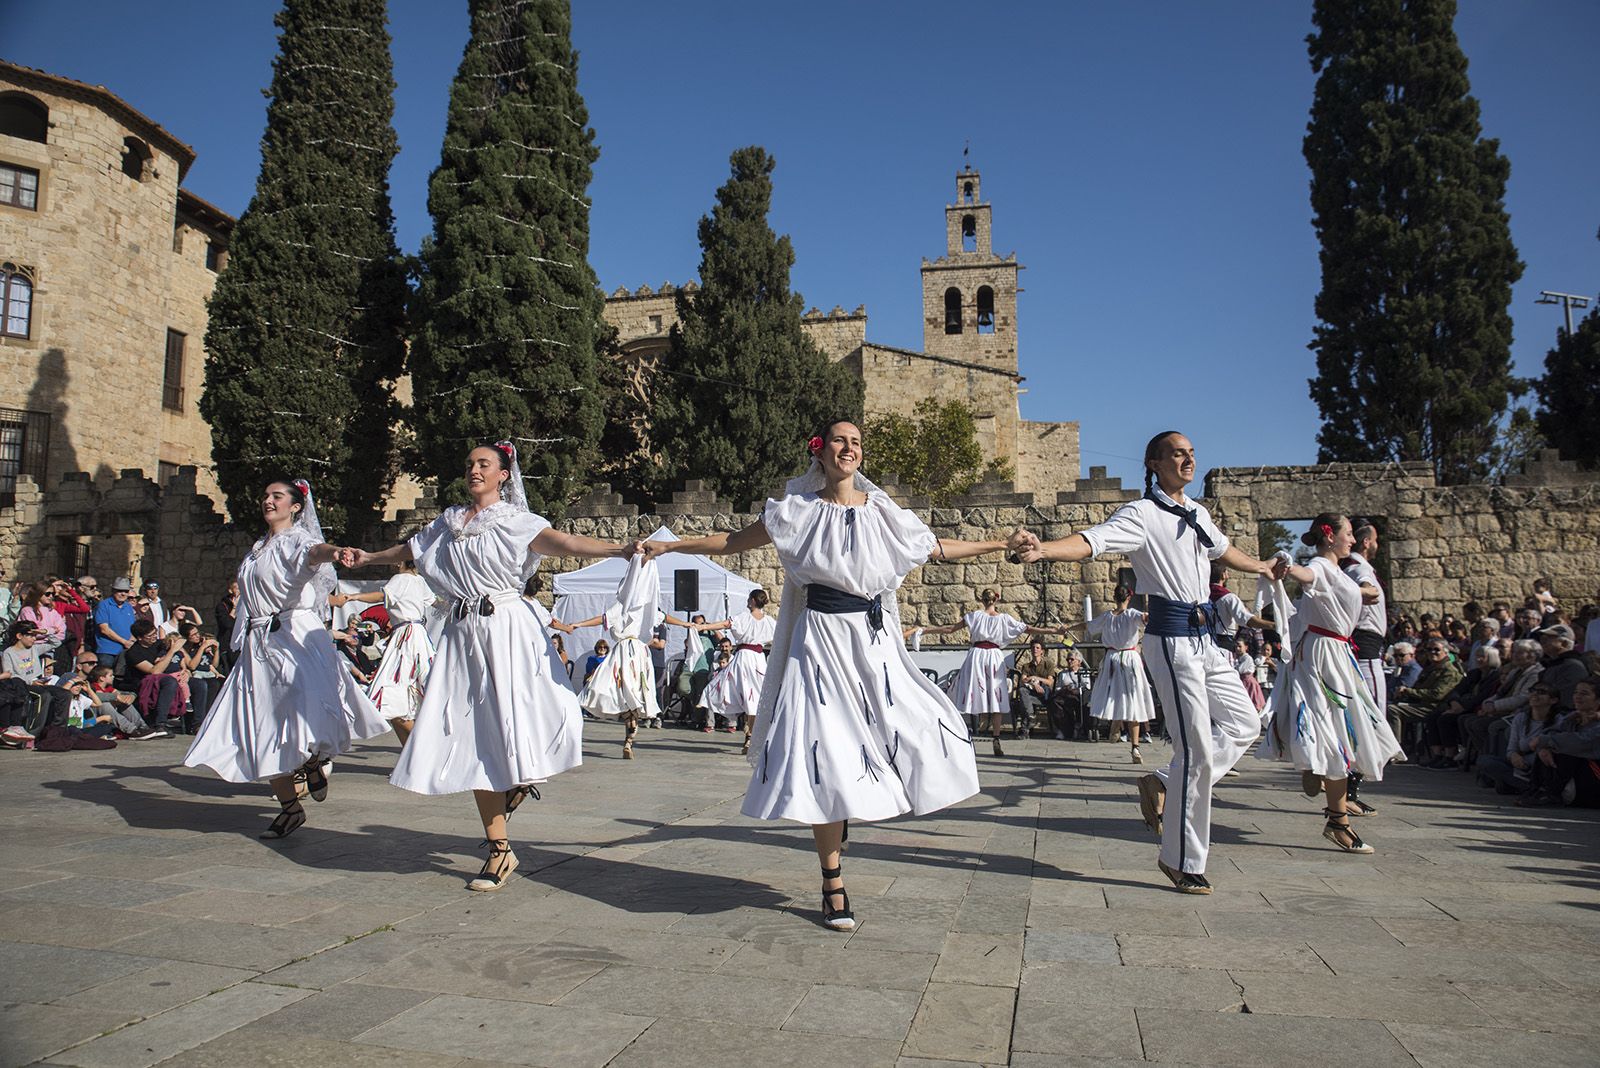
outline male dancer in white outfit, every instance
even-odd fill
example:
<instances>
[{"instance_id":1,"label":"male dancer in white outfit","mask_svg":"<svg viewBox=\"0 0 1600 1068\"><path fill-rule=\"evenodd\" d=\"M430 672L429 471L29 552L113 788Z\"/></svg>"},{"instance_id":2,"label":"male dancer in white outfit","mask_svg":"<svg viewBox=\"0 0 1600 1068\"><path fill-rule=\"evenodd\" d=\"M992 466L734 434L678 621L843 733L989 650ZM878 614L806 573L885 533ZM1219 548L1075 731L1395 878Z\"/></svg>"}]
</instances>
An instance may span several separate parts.
<instances>
[{"instance_id":1,"label":"male dancer in white outfit","mask_svg":"<svg viewBox=\"0 0 1600 1068\"><path fill-rule=\"evenodd\" d=\"M1183 491L1195 475L1195 452L1189 440L1176 430L1156 435L1146 446L1146 496L1121 507L1105 522L1060 540L1044 542L1025 530L1012 537L1011 548L1023 561L1056 560L1074 563L1110 552L1127 555L1135 573L1137 589L1148 596L1148 618L1143 649L1174 746L1173 761L1164 776L1147 775L1139 783L1147 823L1162 831L1159 867L1181 893L1210 894L1212 889L1204 875L1209 847L1212 786L1260 736L1260 717L1245 691L1237 671L1211 637L1210 562L1216 560L1237 571L1281 577L1283 564L1259 561L1232 547L1204 508L1185 498ZM1178 819L1161 822L1164 794L1177 791Z\"/></svg>"},{"instance_id":2,"label":"male dancer in white outfit","mask_svg":"<svg viewBox=\"0 0 1600 1068\"><path fill-rule=\"evenodd\" d=\"M1343 572L1357 583L1362 592L1362 607L1351 638L1361 678L1366 682L1382 717L1387 719L1387 686L1383 653L1387 626L1386 599L1371 561L1378 549L1378 532L1370 522L1354 520L1356 546L1342 568ZM1348 814L1359 816L1372 815L1376 810L1358 797L1362 780L1361 772L1352 770L1349 776L1346 802Z\"/></svg>"}]
</instances>

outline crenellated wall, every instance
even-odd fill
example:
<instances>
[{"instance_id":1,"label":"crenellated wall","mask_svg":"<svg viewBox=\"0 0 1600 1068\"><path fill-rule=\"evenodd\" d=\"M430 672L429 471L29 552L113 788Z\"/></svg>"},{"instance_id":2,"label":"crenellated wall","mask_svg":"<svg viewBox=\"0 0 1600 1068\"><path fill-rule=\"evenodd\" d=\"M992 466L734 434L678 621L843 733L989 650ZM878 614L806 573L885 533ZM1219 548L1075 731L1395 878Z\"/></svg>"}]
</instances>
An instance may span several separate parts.
<instances>
[{"instance_id":1,"label":"crenellated wall","mask_svg":"<svg viewBox=\"0 0 1600 1068\"><path fill-rule=\"evenodd\" d=\"M1215 469L1206 476L1207 503L1222 528L1241 549L1255 553L1257 524L1266 519L1300 519L1328 510L1371 516L1387 534L1380 562L1388 572L1391 605L1409 613L1455 611L1467 600L1521 600L1537 575L1551 578L1557 595L1569 604L1589 599L1600 574L1600 479L1546 452L1503 485L1440 487L1426 464ZM169 600L195 605L205 617L259 532L225 521L211 499L196 491L194 467L185 467L162 488L138 471L124 471L107 490L99 490L84 472L66 476L48 495L24 478L14 508L0 509L0 562L14 579L33 579L65 569L62 556L68 543L87 544L89 568L105 588L117 575L159 579ZM1125 560L1114 556L1073 565L1017 565L993 555L966 562L926 565L910 575L899 593L905 621L944 625L975 605L981 588L996 587L1008 609L1035 623L1080 620L1085 594L1105 605ZM1002 537L1020 525L1054 539L1100 521L1139 492L1096 469L1048 502L1006 484L984 483L948 508L933 508L889 482L884 489L924 518L938 536L971 539ZM740 529L758 517L749 507L725 502L696 481L644 514L602 486L572 506L562 528L612 542L646 536L663 524L682 537ZM780 596L783 576L772 548L723 558L723 563ZM408 537L437 514L430 501L387 522L369 547L380 547ZM575 570L586 560L549 560L546 573Z\"/></svg>"}]
</instances>

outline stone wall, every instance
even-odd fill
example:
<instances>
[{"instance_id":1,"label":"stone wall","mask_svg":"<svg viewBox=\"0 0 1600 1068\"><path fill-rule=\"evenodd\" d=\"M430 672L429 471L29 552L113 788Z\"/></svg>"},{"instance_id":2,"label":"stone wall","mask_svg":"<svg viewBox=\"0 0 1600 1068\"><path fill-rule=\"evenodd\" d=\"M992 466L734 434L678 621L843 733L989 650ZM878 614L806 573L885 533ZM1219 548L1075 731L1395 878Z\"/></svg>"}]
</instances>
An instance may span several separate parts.
<instances>
[{"instance_id":1,"label":"stone wall","mask_svg":"<svg viewBox=\"0 0 1600 1068\"><path fill-rule=\"evenodd\" d=\"M1600 572L1600 479L1546 454L1504 485L1439 487L1426 465L1334 465L1300 468L1217 469L1206 475L1207 503L1225 533L1244 551L1256 552L1256 524L1265 519L1305 518L1325 509L1372 516L1386 533L1379 567L1387 573L1392 606L1409 613L1455 611L1467 600L1520 600L1538 575L1548 576L1565 604L1590 599ZM194 468L184 468L162 488L137 471L125 471L105 490L78 472L45 495L24 478L14 508L0 509L0 562L13 578L33 579L59 569L63 543L87 543L91 570L105 587L116 575L160 579L171 601L194 604L205 617L258 531L226 522L210 498L196 491ZM904 620L944 625L975 605L983 587L997 588L1007 608L1033 623L1081 620L1085 594L1104 607L1126 561L1116 556L1075 565L1015 565L995 554L965 563L927 565L911 573L900 592ZM987 482L948 508L932 508L892 484L884 487L944 538L1001 538L1020 525L1054 539L1100 521L1138 493L1094 467L1088 477L1050 499ZM664 525L682 537L741 529L758 517L692 482L644 515L603 486L573 505L562 528L612 542L645 536ZM772 548L724 557L723 563L780 596L783 576ZM436 514L426 502L383 525L371 548L407 538ZM549 560L545 575L578 569L586 560Z\"/></svg>"}]
</instances>

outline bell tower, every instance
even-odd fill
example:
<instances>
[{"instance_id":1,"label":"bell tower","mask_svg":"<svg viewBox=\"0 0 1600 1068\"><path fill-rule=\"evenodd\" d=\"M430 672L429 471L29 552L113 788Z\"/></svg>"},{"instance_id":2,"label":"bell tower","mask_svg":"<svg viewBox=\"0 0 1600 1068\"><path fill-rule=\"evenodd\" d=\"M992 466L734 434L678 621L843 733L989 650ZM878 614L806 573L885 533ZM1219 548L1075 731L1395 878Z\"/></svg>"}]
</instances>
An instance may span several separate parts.
<instances>
[{"instance_id":1,"label":"bell tower","mask_svg":"<svg viewBox=\"0 0 1600 1068\"><path fill-rule=\"evenodd\" d=\"M955 202L945 207L946 254L935 261L924 260L921 268L925 316L924 351L1014 374L1017 369L1016 299L1020 267L1014 255L1000 256L993 251L991 205L982 198L981 173L966 166L955 176Z\"/></svg>"}]
</instances>

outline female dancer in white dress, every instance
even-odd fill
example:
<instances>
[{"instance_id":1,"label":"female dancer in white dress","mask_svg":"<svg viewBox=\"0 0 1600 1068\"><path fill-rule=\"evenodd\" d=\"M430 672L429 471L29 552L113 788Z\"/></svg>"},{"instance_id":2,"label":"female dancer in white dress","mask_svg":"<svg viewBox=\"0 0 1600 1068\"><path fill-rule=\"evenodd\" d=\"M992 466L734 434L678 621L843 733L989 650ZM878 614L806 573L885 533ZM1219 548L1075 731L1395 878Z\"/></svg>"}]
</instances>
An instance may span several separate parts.
<instances>
[{"instance_id":1,"label":"female dancer in white dress","mask_svg":"<svg viewBox=\"0 0 1600 1068\"><path fill-rule=\"evenodd\" d=\"M638 545L616 545L554 530L544 518L529 511L515 450L507 441L473 448L466 458L465 482L473 503L451 507L408 541L378 553L344 550L347 566L392 565L413 557L421 576L450 602L450 610L411 736L391 777L391 783L414 792L433 795L473 790L491 853L469 889L486 892L502 887L518 865L506 834L506 817L535 792L531 785L581 763L581 714L547 632L520 593L544 554L597 558L632 555Z\"/></svg>"},{"instance_id":2,"label":"female dancer in white dress","mask_svg":"<svg viewBox=\"0 0 1600 1068\"><path fill-rule=\"evenodd\" d=\"M1292 621L1293 656L1273 687L1273 715L1261 751L1263 756L1292 762L1302 772L1304 793L1314 797L1320 786L1327 798L1325 837L1349 853L1373 853L1350 826L1347 811L1347 779L1352 770L1373 781L1381 781L1384 767L1402 751L1386 719L1363 682L1350 638L1362 606L1362 589L1338 567L1354 546L1350 522L1343 515L1321 514L1301 540L1318 552L1305 566L1290 566L1289 572L1303 587Z\"/></svg>"},{"instance_id":3,"label":"female dancer in white dress","mask_svg":"<svg viewBox=\"0 0 1600 1068\"><path fill-rule=\"evenodd\" d=\"M1115 608L1102 613L1087 624L1088 634L1099 634L1108 648L1091 695L1090 713L1093 718L1111 723L1110 731L1113 741L1120 734L1119 724L1127 724L1133 763L1143 763L1139 747L1141 726L1155 719L1154 698L1139 650L1140 633L1146 618L1144 613L1130 607L1131 593L1128 587L1120 584L1114 588Z\"/></svg>"},{"instance_id":4,"label":"female dancer in white dress","mask_svg":"<svg viewBox=\"0 0 1600 1068\"><path fill-rule=\"evenodd\" d=\"M971 542L935 538L927 526L861 475L861 431L850 421L835 421L809 442L814 461L805 475L788 483L784 497L767 501L761 519L738 532L684 540L645 543L648 553L726 554L773 544L785 571L784 592L749 759L755 768L741 812L757 819L790 819L810 824L823 872L823 923L834 930L855 929L839 863L846 819L881 820L905 813L928 814L971 796L979 789L970 738L949 699L914 666L901 639L895 592L908 572L926 562L962 559L1004 549L1003 541Z\"/></svg>"},{"instance_id":5,"label":"female dancer in white dress","mask_svg":"<svg viewBox=\"0 0 1600 1068\"><path fill-rule=\"evenodd\" d=\"M660 585L659 572L655 561L639 555L631 559L615 600L603 615L562 626L568 632L603 624L613 644L583 687L578 699L581 707L600 719L620 719L625 727L623 759L634 760L634 744L640 719L659 719L661 711L657 694L657 682L649 642L660 618L673 625L689 626L688 622L659 610Z\"/></svg>"},{"instance_id":6,"label":"female dancer in white dress","mask_svg":"<svg viewBox=\"0 0 1600 1068\"><path fill-rule=\"evenodd\" d=\"M330 594L330 603L336 606L351 602L384 604L389 619L390 633L381 658L366 692L379 711L390 723L403 745L409 736L425 688L435 651L425 627L427 613L437 599L431 588L415 571L414 560L401 562L401 570L389 579L381 589L350 595Z\"/></svg>"},{"instance_id":7,"label":"female dancer in white dress","mask_svg":"<svg viewBox=\"0 0 1600 1068\"><path fill-rule=\"evenodd\" d=\"M945 626L924 628L924 634L949 634L966 628L969 634L970 646L959 672L950 684L949 696L975 732L981 730L986 717L991 735L993 756L1004 756L999 739L1000 725L1010 706L1010 689L1007 676L1005 647L1023 635L1052 635L1061 633L1060 629L1033 627L1012 615L998 611L999 595L994 589L983 589L980 594L982 608L967 613L960 622Z\"/></svg>"},{"instance_id":8,"label":"female dancer in white dress","mask_svg":"<svg viewBox=\"0 0 1600 1068\"><path fill-rule=\"evenodd\" d=\"M733 654L728 668L720 672L708 688L703 700L711 714L722 716L731 726L742 713L744 717L744 741L741 753L749 754L757 709L767 670L767 647L775 637L777 621L764 611L769 599L765 590L758 589L750 592L745 612L723 621L698 625L695 629L705 632L726 630L733 645Z\"/></svg>"},{"instance_id":9,"label":"female dancer in white dress","mask_svg":"<svg viewBox=\"0 0 1600 1068\"><path fill-rule=\"evenodd\" d=\"M267 780L282 809L263 837L284 838L304 824L307 819L293 783L296 772L304 769L309 795L319 802L327 796L326 762L350 749L354 741L385 733L389 726L351 676L324 626L328 595L336 581L332 564L339 550L324 542L308 482L270 482L263 492L262 513L268 529L240 565L236 579L240 591L231 643L234 664L185 758L185 766L207 765L231 783Z\"/></svg>"}]
</instances>

